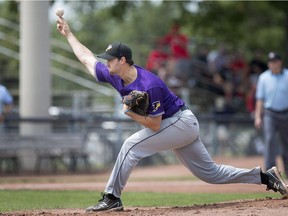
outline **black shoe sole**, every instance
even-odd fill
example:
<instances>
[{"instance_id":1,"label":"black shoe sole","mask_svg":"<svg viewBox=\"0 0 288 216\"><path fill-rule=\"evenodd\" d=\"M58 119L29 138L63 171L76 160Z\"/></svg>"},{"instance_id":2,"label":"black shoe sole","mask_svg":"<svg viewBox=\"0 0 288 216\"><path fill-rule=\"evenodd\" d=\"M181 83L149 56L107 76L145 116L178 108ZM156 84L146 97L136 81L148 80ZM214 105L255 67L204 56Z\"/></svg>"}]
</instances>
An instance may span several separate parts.
<instances>
[{"instance_id":1,"label":"black shoe sole","mask_svg":"<svg viewBox=\"0 0 288 216\"><path fill-rule=\"evenodd\" d=\"M288 191L287 186L283 180L282 175L281 177L280 173L276 167L272 167L272 169L276 175L278 179L279 179L281 183L284 187L286 189L286 193L284 194L282 194L284 198L285 197L288 196Z\"/></svg>"}]
</instances>

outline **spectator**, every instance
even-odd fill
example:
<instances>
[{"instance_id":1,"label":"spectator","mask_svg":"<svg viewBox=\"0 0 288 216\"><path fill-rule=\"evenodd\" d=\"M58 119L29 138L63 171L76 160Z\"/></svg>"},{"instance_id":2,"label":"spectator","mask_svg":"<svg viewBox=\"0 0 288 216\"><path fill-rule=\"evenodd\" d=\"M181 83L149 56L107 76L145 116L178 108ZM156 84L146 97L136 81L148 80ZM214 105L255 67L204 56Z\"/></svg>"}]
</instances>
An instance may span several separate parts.
<instances>
[{"instance_id":1,"label":"spectator","mask_svg":"<svg viewBox=\"0 0 288 216\"><path fill-rule=\"evenodd\" d=\"M230 67L233 74L232 76L233 78L232 82L233 84L233 93L234 91L233 100L233 105L236 107L240 108L239 111L245 109L245 98L247 86L247 82L246 77L248 66L246 60L243 55L241 51L236 50L233 54L231 58Z\"/></svg>"},{"instance_id":2,"label":"spectator","mask_svg":"<svg viewBox=\"0 0 288 216\"><path fill-rule=\"evenodd\" d=\"M231 58L228 53L227 48L223 45L221 45L218 49L218 51L214 57L213 62L214 68L216 73L220 71L224 69L222 68L226 68L230 63L230 60Z\"/></svg>"},{"instance_id":3,"label":"spectator","mask_svg":"<svg viewBox=\"0 0 288 216\"><path fill-rule=\"evenodd\" d=\"M170 57L174 59L185 59L189 58L188 45L188 38L184 35L180 33L180 26L177 24L175 24L167 35L160 39L160 42L169 47L170 51Z\"/></svg>"},{"instance_id":4,"label":"spectator","mask_svg":"<svg viewBox=\"0 0 288 216\"><path fill-rule=\"evenodd\" d=\"M4 86L0 84L0 132L2 132L4 128L3 121L4 123L5 115L11 111L12 107L13 99L11 95L5 86Z\"/></svg>"},{"instance_id":5,"label":"spectator","mask_svg":"<svg viewBox=\"0 0 288 216\"><path fill-rule=\"evenodd\" d=\"M248 112L252 114L253 117L255 111L256 97L255 99L256 90L258 79L261 73L267 70L267 65L261 60L256 56L250 61L248 71L248 90L246 98L246 108Z\"/></svg>"},{"instance_id":6,"label":"spectator","mask_svg":"<svg viewBox=\"0 0 288 216\"><path fill-rule=\"evenodd\" d=\"M214 50L210 50L207 55L207 62L209 70L213 73L216 71L216 66L215 61L219 54L220 54L218 49L212 49Z\"/></svg>"},{"instance_id":7,"label":"spectator","mask_svg":"<svg viewBox=\"0 0 288 216\"><path fill-rule=\"evenodd\" d=\"M245 59L243 55L240 51L235 51L235 52L232 57L230 65L231 65L231 68L233 72L238 73L239 73L240 76L243 77L244 73L247 69L247 64Z\"/></svg>"},{"instance_id":8,"label":"spectator","mask_svg":"<svg viewBox=\"0 0 288 216\"><path fill-rule=\"evenodd\" d=\"M208 63L207 55L208 57L208 51L207 47L203 46L200 46L197 52L197 54L195 58L196 59L203 63L207 63L206 64Z\"/></svg>"},{"instance_id":9,"label":"spectator","mask_svg":"<svg viewBox=\"0 0 288 216\"><path fill-rule=\"evenodd\" d=\"M226 115L230 115L235 113L233 107L229 104L227 102L225 98L223 97L217 97L215 100L214 108L213 109L213 113L215 116Z\"/></svg>"},{"instance_id":10,"label":"spectator","mask_svg":"<svg viewBox=\"0 0 288 216\"><path fill-rule=\"evenodd\" d=\"M168 48L168 60L166 66L167 74L166 78L167 82L166 83L170 89L172 89L177 95L176 91L184 84L183 80L185 80L186 81L190 71L188 70L187 72L186 67L189 63L190 59L188 58L190 57L188 49L189 40L188 39L185 35L180 32L180 27L178 24L174 24L172 27L170 32L159 40L159 42Z\"/></svg>"},{"instance_id":11,"label":"spectator","mask_svg":"<svg viewBox=\"0 0 288 216\"><path fill-rule=\"evenodd\" d=\"M264 60L263 62L262 52L263 53L261 50L257 50L253 53L253 57L252 59L249 63L249 70L246 72L248 72L248 76L246 77L252 76L250 75L256 74L258 80L259 73L258 75L259 71L261 71L261 73L267 70L267 64Z\"/></svg>"},{"instance_id":12,"label":"spectator","mask_svg":"<svg viewBox=\"0 0 288 216\"><path fill-rule=\"evenodd\" d=\"M174 67L172 71L169 65L168 58L168 53L163 43L164 42L159 41L157 44L156 48L149 53L148 59L146 65L147 69L148 69L166 83L170 90L177 95L179 95L179 92L178 92L182 85L181 81L175 77L174 72L175 74L175 69Z\"/></svg>"},{"instance_id":13,"label":"spectator","mask_svg":"<svg viewBox=\"0 0 288 216\"><path fill-rule=\"evenodd\" d=\"M155 74L158 74L158 70L163 67L166 63L168 58L168 55L166 51L163 43L157 43L156 46L156 48L150 51L147 61L146 66L147 69Z\"/></svg>"},{"instance_id":14,"label":"spectator","mask_svg":"<svg viewBox=\"0 0 288 216\"><path fill-rule=\"evenodd\" d=\"M233 98L233 92L234 94L233 87L233 72L230 67L230 61L228 57L227 57L223 58L223 62L221 63L221 67L218 68L217 71L214 72L213 79L214 83L220 87L221 89L222 87L222 93L225 97L227 101L228 102L230 103ZM225 59L225 62L224 60Z\"/></svg>"},{"instance_id":15,"label":"spectator","mask_svg":"<svg viewBox=\"0 0 288 216\"><path fill-rule=\"evenodd\" d=\"M288 106L288 102L287 98L288 92L288 69L284 68L283 67L281 56L276 53L272 52L268 54L268 68L270 68L260 75L257 86L256 95L255 125L258 130L263 124L265 145L265 153L264 151L265 163L266 169L268 169L276 164L277 149L275 146L275 140L274 140L276 132L279 131L282 142L283 149L282 156L286 176L288 176ZM264 114L262 119L263 106L264 108Z\"/></svg>"}]
</instances>

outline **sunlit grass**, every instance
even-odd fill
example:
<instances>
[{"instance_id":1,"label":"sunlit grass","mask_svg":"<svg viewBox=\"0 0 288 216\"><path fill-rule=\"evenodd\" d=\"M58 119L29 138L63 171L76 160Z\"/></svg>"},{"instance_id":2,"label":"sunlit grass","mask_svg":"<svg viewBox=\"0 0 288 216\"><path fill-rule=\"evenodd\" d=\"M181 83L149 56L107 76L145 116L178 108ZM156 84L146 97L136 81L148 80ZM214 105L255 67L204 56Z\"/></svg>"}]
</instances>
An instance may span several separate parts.
<instances>
[{"instance_id":1,"label":"sunlit grass","mask_svg":"<svg viewBox=\"0 0 288 216\"><path fill-rule=\"evenodd\" d=\"M101 197L99 192L83 191L46 191L24 190L2 190L0 193L0 212L7 212L23 210L50 209L84 209L89 206L96 204ZM279 197L279 194L269 193L229 193L225 194L213 193L195 193L191 194L183 193L159 193L125 192L122 197L123 204L127 207L150 207L157 206L161 207L168 206L189 206L197 204L197 205L234 200L251 199L263 199L268 196L274 198Z\"/></svg>"}]
</instances>

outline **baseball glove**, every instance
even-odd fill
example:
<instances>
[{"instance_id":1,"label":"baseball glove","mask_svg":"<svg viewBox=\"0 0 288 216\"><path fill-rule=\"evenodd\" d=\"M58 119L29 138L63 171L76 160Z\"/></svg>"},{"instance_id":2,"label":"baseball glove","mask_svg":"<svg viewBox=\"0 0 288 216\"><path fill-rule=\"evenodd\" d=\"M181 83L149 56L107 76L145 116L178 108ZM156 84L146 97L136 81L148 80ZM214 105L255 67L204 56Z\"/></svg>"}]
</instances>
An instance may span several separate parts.
<instances>
[{"instance_id":1,"label":"baseball glove","mask_svg":"<svg viewBox=\"0 0 288 216\"><path fill-rule=\"evenodd\" d=\"M147 111L149 104L149 98L147 92L134 90L135 91L129 92L131 93L123 98L123 103L127 105L131 111L132 111L140 115L146 116L147 115Z\"/></svg>"}]
</instances>

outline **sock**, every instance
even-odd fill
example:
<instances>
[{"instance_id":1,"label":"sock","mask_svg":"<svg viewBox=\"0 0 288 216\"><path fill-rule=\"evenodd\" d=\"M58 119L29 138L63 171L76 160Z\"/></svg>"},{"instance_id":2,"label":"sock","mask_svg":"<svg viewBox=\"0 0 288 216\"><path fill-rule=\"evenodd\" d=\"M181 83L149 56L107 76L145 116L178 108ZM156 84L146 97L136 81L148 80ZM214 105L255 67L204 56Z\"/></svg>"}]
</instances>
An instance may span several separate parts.
<instances>
[{"instance_id":1,"label":"sock","mask_svg":"<svg viewBox=\"0 0 288 216\"><path fill-rule=\"evenodd\" d=\"M269 176L261 171L260 173L261 179L261 184L263 184L268 185L269 181Z\"/></svg>"},{"instance_id":2,"label":"sock","mask_svg":"<svg viewBox=\"0 0 288 216\"><path fill-rule=\"evenodd\" d=\"M113 194L108 194L108 198L112 200L115 200L119 198L115 197Z\"/></svg>"}]
</instances>

